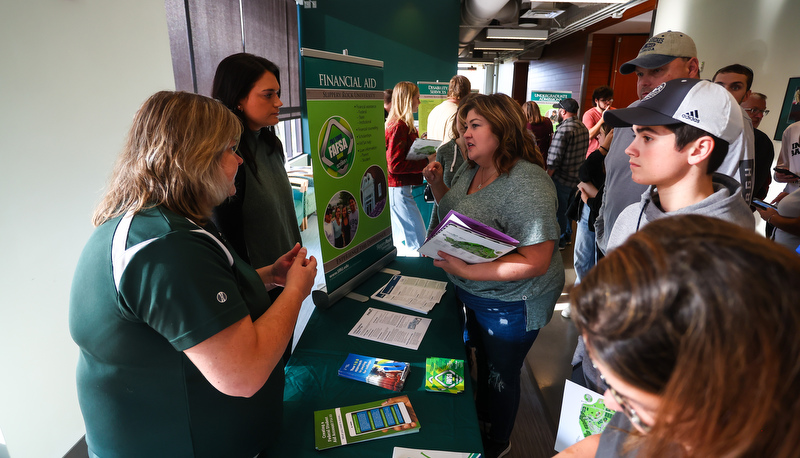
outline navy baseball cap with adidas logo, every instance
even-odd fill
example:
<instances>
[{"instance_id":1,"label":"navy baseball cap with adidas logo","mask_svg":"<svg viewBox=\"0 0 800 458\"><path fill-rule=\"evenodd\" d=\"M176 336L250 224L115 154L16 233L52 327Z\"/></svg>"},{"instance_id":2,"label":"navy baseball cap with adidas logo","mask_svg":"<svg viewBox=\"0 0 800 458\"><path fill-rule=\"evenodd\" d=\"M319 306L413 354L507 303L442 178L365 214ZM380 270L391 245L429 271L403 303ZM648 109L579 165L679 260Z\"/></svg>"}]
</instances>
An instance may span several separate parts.
<instances>
[{"instance_id":1,"label":"navy baseball cap with adidas logo","mask_svg":"<svg viewBox=\"0 0 800 458\"><path fill-rule=\"evenodd\" d=\"M742 133L743 127L743 117L741 109L731 94L723 87L706 80L694 79L675 79L662 84L649 93L645 98L633 107L606 111L603 116L604 122L612 127L647 126L657 126L684 123L696 127L731 144Z\"/></svg>"}]
</instances>

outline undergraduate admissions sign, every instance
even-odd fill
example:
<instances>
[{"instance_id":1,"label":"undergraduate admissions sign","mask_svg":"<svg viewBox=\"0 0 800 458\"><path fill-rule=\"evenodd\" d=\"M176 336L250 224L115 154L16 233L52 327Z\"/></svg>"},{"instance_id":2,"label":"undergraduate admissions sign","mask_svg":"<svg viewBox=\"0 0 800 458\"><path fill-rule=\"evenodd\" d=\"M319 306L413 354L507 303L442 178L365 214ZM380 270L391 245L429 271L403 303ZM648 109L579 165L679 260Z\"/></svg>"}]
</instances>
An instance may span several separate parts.
<instances>
[{"instance_id":1,"label":"undergraduate admissions sign","mask_svg":"<svg viewBox=\"0 0 800 458\"><path fill-rule=\"evenodd\" d=\"M333 302L346 293L346 284L395 253L392 238L387 184L383 108L383 64L379 61L303 48L301 52L303 60L304 103L305 144L309 146L315 184L321 251L328 294Z\"/></svg>"},{"instance_id":2,"label":"undergraduate admissions sign","mask_svg":"<svg viewBox=\"0 0 800 458\"><path fill-rule=\"evenodd\" d=\"M553 105L563 99L572 97L571 91L531 91L531 96L530 100L536 102L539 107L542 116L547 116L547 112L553 108ZM553 119L554 131L558 125ZM546 152L544 152L545 156Z\"/></svg>"}]
</instances>

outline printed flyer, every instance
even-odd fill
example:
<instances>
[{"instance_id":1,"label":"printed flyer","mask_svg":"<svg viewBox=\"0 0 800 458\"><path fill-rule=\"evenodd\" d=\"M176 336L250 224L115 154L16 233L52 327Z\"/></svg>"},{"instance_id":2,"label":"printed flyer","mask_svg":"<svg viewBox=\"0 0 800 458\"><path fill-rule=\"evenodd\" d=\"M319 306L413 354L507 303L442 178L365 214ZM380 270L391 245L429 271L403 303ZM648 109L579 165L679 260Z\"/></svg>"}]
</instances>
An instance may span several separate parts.
<instances>
[{"instance_id":1,"label":"printed flyer","mask_svg":"<svg viewBox=\"0 0 800 458\"><path fill-rule=\"evenodd\" d=\"M362 404L317 411L314 412L315 435L315 449L321 450L359 442L419 432L421 426L408 397L404 395L396 397Z\"/></svg>"}]
</instances>

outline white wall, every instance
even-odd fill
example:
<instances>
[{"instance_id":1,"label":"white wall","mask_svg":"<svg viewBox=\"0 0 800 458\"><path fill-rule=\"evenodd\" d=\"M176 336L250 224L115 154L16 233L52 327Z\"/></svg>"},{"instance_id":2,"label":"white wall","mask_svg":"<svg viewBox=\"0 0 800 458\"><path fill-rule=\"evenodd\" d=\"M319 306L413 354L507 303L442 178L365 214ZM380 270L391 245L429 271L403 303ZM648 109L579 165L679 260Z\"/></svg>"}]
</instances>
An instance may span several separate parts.
<instances>
[{"instance_id":1,"label":"white wall","mask_svg":"<svg viewBox=\"0 0 800 458\"><path fill-rule=\"evenodd\" d=\"M514 62L508 62L496 66L497 78L497 90L496 92L505 94L510 96L512 95L514 72Z\"/></svg>"},{"instance_id":2,"label":"white wall","mask_svg":"<svg viewBox=\"0 0 800 458\"><path fill-rule=\"evenodd\" d=\"M800 41L800 27L797 22L800 17L800 2L792 0L670 0L659 2L654 29L655 33L671 30L684 32L693 38L697 47L699 60L705 65L701 77L710 79L719 68L734 63L740 63L753 69L755 74L752 90L766 94L771 113L762 120L759 128L773 138L789 78L800 76L800 58L797 53L797 46ZM770 196L774 196L783 187L773 182L770 188ZM780 141L775 141L776 159L780 146Z\"/></svg>"},{"instance_id":3,"label":"white wall","mask_svg":"<svg viewBox=\"0 0 800 458\"><path fill-rule=\"evenodd\" d=\"M92 229L90 219L93 208L99 200L114 161L136 109L153 91L174 88L168 35L163 0L28 0L0 2L0 199L0 289L4 294L0 306L0 425L11 457L60 457L85 433L76 397L75 372L78 352L67 331L68 297L75 262Z\"/></svg>"}]
</instances>

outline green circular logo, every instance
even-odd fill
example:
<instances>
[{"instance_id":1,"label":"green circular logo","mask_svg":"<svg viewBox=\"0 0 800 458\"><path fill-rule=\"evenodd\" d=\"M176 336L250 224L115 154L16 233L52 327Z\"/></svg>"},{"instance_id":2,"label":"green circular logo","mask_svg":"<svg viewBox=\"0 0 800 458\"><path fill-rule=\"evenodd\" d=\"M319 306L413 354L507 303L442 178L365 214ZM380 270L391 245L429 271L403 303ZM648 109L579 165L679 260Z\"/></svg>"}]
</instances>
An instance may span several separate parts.
<instances>
[{"instance_id":1,"label":"green circular logo","mask_svg":"<svg viewBox=\"0 0 800 458\"><path fill-rule=\"evenodd\" d=\"M353 131L349 124L344 118L337 116L332 116L325 121L320 131L318 141L318 148L320 160L326 172L333 177L341 177L346 175L353 163L355 155L355 144Z\"/></svg>"}]
</instances>

